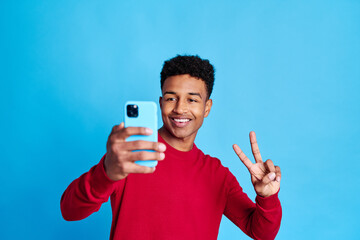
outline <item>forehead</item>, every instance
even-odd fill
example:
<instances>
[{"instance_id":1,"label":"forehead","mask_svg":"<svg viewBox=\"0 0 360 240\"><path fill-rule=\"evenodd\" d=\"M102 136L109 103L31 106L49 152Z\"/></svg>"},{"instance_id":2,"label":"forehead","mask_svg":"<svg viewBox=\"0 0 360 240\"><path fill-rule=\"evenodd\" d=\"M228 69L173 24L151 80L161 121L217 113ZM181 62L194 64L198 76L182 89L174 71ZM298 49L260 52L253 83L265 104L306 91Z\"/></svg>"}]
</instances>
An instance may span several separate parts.
<instances>
[{"instance_id":1,"label":"forehead","mask_svg":"<svg viewBox=\"0 0 360 240\"><path fill-rule=\"evenodd\" d=\"M183 93L196 92L202 94L200 95L206 94L206 86L204 81L198 78L190 76L189 74L185 74L183 75L179 75L168 77L164 82L163 88L162 90L163 92L168 91L172 91L178 93Z\"/></svg>"}]
</instances>

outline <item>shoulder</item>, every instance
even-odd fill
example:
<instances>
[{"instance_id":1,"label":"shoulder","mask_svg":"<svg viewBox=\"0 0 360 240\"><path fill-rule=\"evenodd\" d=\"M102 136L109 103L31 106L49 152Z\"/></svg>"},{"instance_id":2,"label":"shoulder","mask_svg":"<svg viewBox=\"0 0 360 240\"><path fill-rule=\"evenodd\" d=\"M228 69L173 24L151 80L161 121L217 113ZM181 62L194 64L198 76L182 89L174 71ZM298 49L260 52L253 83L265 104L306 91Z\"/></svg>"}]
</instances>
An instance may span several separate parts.
<instances>
[{"instance_id":1,"label":"shoulder","mask_svg":"<svg viewBox=\"0 0 360 240\"><path fill-rule=\"evenodd\" d=\"M208 154L204 154L201 150L199 150L199 154L203 163L204 168L203 169L207 171L216 181L217 183L221 182L221 186L223 187L226 192L237 192L238 190L242 190L235 176L230 172L229 168L224 166L218 157L214 157Z\"/></svg>"},{"instance_id":2,"label":"shoulder","mask_svg":"<svg viewBox=\"0 0 360 240\"><path fill-rule=\"evenodd\" d=\"M211 156L211 155L203 153L203 151L199 149L198 150L198 159L201 159L206 164L211 166L211 167L220 169L227 172L230 170L227 167L223 166L223 165L219 158Z\"/></svg>"}]
</instances>

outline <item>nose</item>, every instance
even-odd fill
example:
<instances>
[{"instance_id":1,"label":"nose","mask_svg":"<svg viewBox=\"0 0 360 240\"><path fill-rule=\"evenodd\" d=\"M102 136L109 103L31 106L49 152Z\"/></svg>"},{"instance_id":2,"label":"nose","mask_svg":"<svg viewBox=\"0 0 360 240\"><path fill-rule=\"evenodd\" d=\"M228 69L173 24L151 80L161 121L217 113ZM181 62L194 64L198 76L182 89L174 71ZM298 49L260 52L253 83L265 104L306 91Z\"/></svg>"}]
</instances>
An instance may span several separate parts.
<instances>
[{"instance_id":1,"label":"nose","mask_svg":"<svg viewBox=\"0 0 360 240\"><path fill-rule=\"evenodd\" d=\"M179 102L178 100L173 110L173 112L177 113L178 114L183 114L188 112L188 106L186 102L186 101L179 100Z\"/></svg>"}]
</instances>

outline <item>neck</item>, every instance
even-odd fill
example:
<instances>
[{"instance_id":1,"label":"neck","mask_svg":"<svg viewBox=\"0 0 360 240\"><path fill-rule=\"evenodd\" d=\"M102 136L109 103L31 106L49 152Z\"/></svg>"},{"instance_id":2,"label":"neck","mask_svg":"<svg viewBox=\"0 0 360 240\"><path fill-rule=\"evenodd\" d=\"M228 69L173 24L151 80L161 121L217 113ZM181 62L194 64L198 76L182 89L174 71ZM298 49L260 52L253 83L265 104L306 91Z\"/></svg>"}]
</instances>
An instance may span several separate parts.
<instances>
[{"instance_id":1,"label":"neck","mask_svg":"<svg viewBox=\"0 0 360 240\"><path fill-rule=\"evenodd\" d=\"M174 136L163 126L159 129L159 133L162 138L171 146L176 149L180 151L190 151L193 147L194 142L196 135L183 138L178 138Z\"/></svg>"}]
</instances>

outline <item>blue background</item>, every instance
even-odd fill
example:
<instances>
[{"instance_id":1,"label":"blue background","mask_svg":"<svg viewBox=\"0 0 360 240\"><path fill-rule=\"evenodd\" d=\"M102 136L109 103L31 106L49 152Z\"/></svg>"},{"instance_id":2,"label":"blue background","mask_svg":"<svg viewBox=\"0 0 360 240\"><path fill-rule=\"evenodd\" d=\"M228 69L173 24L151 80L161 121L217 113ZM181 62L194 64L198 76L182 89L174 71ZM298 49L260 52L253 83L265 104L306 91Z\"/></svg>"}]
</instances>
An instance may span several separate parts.
<instances>
[{"instance_id":1,"label":"blue background","mask_svg":"<svg viewBox=\"0 0 360 240\"><path fill-rule=\"evenodd\" d=\"M128 100L157 100L160 93L159 74L164 60L179 54L197 54L210 60L216 68L216 78L213 95L214 105L196 140L197 145L205 152L217 157L231 170L251 198L255 197L247 170L233 152L231 145L236 142L247 154L251 155L248 134L252 129L256 131L263 158L270 158L283 169L280 196L283 208L283 220L277 239L358 239L360 232L358 227L359 205L360 111L359 107L360 73L360 1L351 0L313 1L149 1L0 1L1 109L1 174L0 221L1 239L108 239L111 222L110 202L103 205L100 211L81 221L69 223L62 219L59 204L61 195L69 183L97 163L105 152L106 140L112 126L123 121L123 104ZM249 239L224 216L220 229L219 239Z\"/></svg>"}]
</instances>

